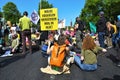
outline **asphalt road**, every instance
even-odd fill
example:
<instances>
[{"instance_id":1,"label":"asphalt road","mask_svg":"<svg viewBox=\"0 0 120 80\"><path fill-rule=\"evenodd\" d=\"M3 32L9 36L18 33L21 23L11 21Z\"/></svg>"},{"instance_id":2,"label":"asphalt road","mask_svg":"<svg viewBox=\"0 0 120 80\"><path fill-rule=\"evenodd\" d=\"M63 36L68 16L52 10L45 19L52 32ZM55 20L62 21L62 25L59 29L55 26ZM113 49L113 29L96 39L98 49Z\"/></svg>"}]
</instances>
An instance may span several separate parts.
<instances>
[{"instance_id":1,"label":"asphalt road","mask_svg":"<svg viewBox=\"0 0 120 80\"><path fill-rule=\"evenodd\" d=\"M41 67L46 67L47 65L47 58L41 56L43 55L41 53L40 50L33 53L34 54L27 53L26 55L16 54L10 57L8 57L0 58L0 80L52 80L50 77L53 76L53 75L42 73L40 70ZM118 52L114 49L109 49L107 53L102 55L99 55L98 58L98 69L95 71L90 72L84 71L82 71L79 67L74 64L72 64L70 68L71 72L70 74L54 75L55 78L53 80L120 80L120 68L116 66L116 63L117 61L114 56L116 56L116 53L120 53L120 52Z\"/></svg>"}]
</instances>

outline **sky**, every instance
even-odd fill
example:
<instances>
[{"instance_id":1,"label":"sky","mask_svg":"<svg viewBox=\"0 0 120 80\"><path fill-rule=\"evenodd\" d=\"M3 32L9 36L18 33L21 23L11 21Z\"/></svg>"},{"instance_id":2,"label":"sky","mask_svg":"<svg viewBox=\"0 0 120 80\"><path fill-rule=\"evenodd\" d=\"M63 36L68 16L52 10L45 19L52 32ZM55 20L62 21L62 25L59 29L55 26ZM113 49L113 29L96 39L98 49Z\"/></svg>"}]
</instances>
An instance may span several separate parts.
<instances>
[{"instance_id":1,"label":"sky","mask_svg":"<svg viewBox=\"0 0 120 80\"><path fill-rule=\"evenodd\" d=\"M84 8L85 0L48 0L49 3L53 5L54 8L58 8L58 16L59 20L65 19L66 21L66 26L69 26L71 21L72 21L73 24L75 22L75 18L79 16L81 12L82 8ZM24 11L28 11L29 17L34 10L38 11L38 5L40 1L41 0L0 0L0 10L2 11L3 6L8 2L12 2L16 5L18 10L19 10L22 15Z\"/></svg>"}]
</instances>

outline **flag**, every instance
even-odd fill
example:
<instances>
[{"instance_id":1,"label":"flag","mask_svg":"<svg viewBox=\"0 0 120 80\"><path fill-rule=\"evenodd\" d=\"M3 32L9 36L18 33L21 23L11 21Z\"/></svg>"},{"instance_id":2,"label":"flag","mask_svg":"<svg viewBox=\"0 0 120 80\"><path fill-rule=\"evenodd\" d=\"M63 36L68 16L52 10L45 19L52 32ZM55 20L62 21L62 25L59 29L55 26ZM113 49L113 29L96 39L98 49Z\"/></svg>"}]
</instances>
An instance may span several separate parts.
<instances>
[{"instance_id":1,"label":"flag","mask_svg":"<svg viewBox=\"0 0 120 80\"><path fill-rule=\"evenodd\" d=\"M93 22L89 22L91 32L97 33L96 32L96 27L94 23Z\"/></svg>"},{"instance_id":2,"label":"flag","mask_svg":"<svg viewBox=\"0 0 120 80\"><path fill-rule=\"evenodd\" d=\"M65 28L65 19L61 19L63 20L60 20L58 24L58 28Z\"/></svg>"},{"instance_id":3,"label":"flag","mask_svg":"<svg viewBox=\"0 0 120 80\"><path fill-rule=\"evenodd\" d=\"M35 24L37 24L40 18L39 17L38 13L34 10L31 15L30 17L31 21Z\"/></svg>"}]
</instances>

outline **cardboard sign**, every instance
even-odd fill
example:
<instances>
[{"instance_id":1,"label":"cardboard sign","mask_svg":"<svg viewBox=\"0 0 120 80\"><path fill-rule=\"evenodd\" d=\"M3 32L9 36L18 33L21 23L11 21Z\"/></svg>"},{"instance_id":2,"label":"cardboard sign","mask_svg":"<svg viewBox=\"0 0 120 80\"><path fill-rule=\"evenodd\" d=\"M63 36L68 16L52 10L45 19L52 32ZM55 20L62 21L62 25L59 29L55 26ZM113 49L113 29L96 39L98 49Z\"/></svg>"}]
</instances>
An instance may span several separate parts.
<instances>
[{"instance_id":1,"label":"cardboard sign","mask_svg":"<svg viewBox=\"0 0 120 80\"><path fill-rule=\"evenodd\" d=\"M58 15L57 8L51 8L49 9L41 9L40 12L40 24L41 28L40 26L41 30L41 31L50 30L57 30L58 28Z\"/></svg>"}]
</instances>

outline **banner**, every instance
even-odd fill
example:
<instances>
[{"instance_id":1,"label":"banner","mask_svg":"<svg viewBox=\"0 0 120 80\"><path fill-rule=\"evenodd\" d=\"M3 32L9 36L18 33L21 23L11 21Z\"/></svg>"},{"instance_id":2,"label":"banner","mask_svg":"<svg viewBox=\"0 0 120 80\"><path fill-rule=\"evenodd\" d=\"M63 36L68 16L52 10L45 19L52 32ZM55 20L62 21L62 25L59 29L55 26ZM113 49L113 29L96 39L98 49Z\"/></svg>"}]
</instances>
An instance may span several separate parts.
<instances>
[{"instance_id":1,"label":"banner","mask_svg":"<svg viewBox=\"0 0 120 80\"><path fill-rule=\"evenodd\" d=\"M39 20L39 17L38 13L34 10L31 15L30 17L31 21L35 24L37 24Z\"/></svg>"},{"instance_id":2,"label":"banner","mask_svg":"<svg viewBox=\"0 0 120 80\"><path fill-rule=\"evenodd\" d=\"M93 22L89 22L91 32L97 33L96 32L96 27L94 23Z\"/></svg>"},{"instance_id":3,"label":"banner","mask_svg":"<svg viewBox=\"0 0 120 80\"><path fill-rule=\"evenodd\" d=\"M40 12L40 24L41 28L40 26L41 30L41 31L50 30L57 30L58 28L58 13L57 8L50 8L48 9L41 9Z\"/></svg>"},{"instance_id":4,"label":"banner","mask_svg":"<svg viewBox=\"0 0 120 80\"><path fill-rule=\"evenodd\" d=\"M65 28L65 19L61 20L60 19L58 26L58 28Z\"/></svg>"}]
</instances>

